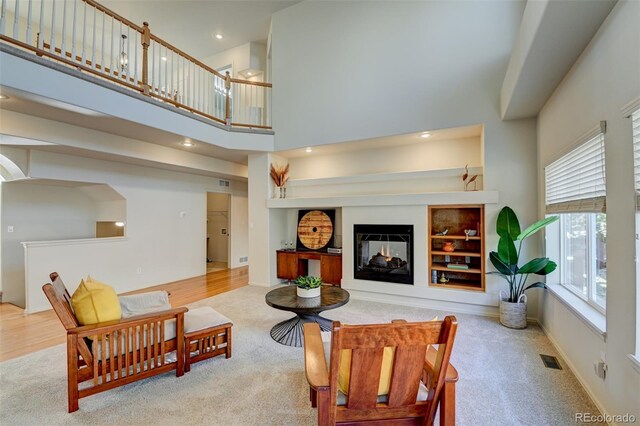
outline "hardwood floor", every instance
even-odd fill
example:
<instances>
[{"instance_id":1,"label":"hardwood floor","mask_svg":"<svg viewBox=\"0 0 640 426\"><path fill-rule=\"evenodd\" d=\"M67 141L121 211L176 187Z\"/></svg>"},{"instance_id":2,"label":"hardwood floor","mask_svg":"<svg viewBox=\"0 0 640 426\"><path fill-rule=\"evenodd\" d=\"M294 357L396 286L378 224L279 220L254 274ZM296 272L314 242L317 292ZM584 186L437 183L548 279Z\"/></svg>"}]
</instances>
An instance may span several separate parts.
<instances>
[{"instance_id":1,"label":"hardwood floor","mask_svg":"<svg viewBox=\"0 0 640 426\"><path fill-rule=\"evenodd\" d=\"M59 344L64 343L66 339L64 329L53 310L27 315L23 314L23 309L3 302L0 306L0 362ZM169 300L174 308L248 285L248 267L212 272L202 276L155 286L131 292L125 294L132 294L158 290L167 290L170 294Z\"/></svg>"}]
</instances>

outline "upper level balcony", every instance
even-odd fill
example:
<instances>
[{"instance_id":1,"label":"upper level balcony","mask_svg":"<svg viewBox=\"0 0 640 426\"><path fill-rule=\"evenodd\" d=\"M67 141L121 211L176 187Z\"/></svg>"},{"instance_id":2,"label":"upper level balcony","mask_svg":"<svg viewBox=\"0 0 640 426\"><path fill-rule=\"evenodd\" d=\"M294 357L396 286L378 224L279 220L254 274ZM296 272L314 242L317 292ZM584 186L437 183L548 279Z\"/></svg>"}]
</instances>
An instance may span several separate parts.
<instances>
[{"instance_id":1,"label":"upper level balcony","mask_svg":"<svg viewBox=\"0 0 640 426\"><path fill-rule=\"evenodd\" d=\"M147 22L139 25L92 0L2 0L0 19L0 60L2 92L14 99L3 101L2 134L52 143L83 155L91 151L110 156L137 160L187 171L246 179L247 153L273 151L274 139L271 124L271 84L253 77L249 80L234 78L228 73L222 73L153 34ZM104 132L101 137L80 140L71 133L72 128L61 128L56 137L35 131L53 127L55 121ZM189 153L166 149L173 148L184 150L183 141L194 141L197 149L189 148ZM109 133L124 136L121 143L107 142ZM146 147L134 146L134 140L147 142ZM34 119L38 117L36 126L24 126Z\"/></svg>"}]
</instances>

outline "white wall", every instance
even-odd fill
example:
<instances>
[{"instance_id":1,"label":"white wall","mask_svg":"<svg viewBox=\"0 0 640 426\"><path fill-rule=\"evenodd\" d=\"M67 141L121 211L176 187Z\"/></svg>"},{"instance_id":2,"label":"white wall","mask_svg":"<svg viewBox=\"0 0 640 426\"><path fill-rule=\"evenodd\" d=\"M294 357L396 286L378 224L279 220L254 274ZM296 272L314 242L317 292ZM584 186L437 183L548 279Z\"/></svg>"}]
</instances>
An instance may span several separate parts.
<instances>
[{"instance_id":1,"label":"white wall","mask_svg":"<svg viewBox=\"0 0 640 426\"><path fill-rule=\"evenodd\" d=\"M35 247L31 259L37 262L27 269L27 288L32 290L28 308L30 313L50 307L39 287L48 280L48 273L55 270L61 274L70 291L74 291L80 279L90 273L115 287L116 291L123 292L205 274L206 192L219 191L219 179L138 166L39 151L31 151L31 175L35 177L86 182L91 181L109 184L127 199L126 237L116 243L109 241L94 244ZM246 245L246 234L239 229L233 237L240 241L235 248L237 257L249 255L243 249ZM246 183L232 182L231 190L234 194L238 187L241 200L246 195ZM82 262L75 257L78 250L82 252ZM239 219L242 223L242 213L238 210Z\"/></svg>"},{"instance_id":2,"label":"white wall","mask_svg":"<svg viewBox=\"0 0 640 426\"><path fill-rule=\"evenodd\" d=\"M543 303L541 321L545 329L571 362L577 375L604 410L610 414L630 413L640 419L640 375L632 366L626 355L634 352L637 320L636 303L637 291L634 267L635 239L632 134L630 120L624 118L620 108L640 95L640 27L637 20L640 15L640 3L636 1L619 1L596 35L540 113L538 129L540 188L543 188L543 167L558 156L583 134L603 120L607 121L605 140L607 199L607 332L606 343L552 295L546 295ZM594 374L593 365L600 357L601 351L605 354L608 365L607 379L602 381ZM542 215L544 199L541 195L538 209Z\"/></svg>"},{"instance_id":3,"label":"white wall","mask_svg":"<svg viewBox=\"0 0 640 426\"><path fill-rule=\"evenodd\" d=\"M96 222L98 211L97 203L77 188L16 182L2 182L2 265L3 301L24 307L25 303L24 284L25 280L24 253L21 242L26 241L57 240L95 237ZM8 226L13 226L14 232L8 233Z\"/></svg>"},{"instance_id":4,"label":"white wall","mask_svg":"<svg viewBox=\"0 0 640 426\"><path fill-rule=\"evenodd\" d=\"M266 71L266 46L259 43L251 42L227 50L206 58L201 61L215 70L231 65L232 67L232 77L237 78L245 78L239 73L248 69Z\"/></svg>"},{"instance_id":5,"label":"white wall","mask_svg":"<svg viewBox=\"0 0 640 426\"><path fill-rule=\"evenodd\" d=\"M498 212L504 204L515 208L523 225L528 225L537 219L535 120L500 121L498 104L499 92L524 6L523 2L486 1L482 2L433 2L302 2L274 14L272 65L274 87L273 112L277 149L281 150L437 129L483 124L484 190L499 190L499 204L486 207L487 249L496 247L498 239L493 229ZM480 299L489 298L497 305L498 291L505 285L497 277L489 276L487 280L487 295L475 296ZM537 297L530 293L530 316L537 313ZM250 182L266 179L267 173L253 175L250 167ZM355 161L342 168L361 167L366 161ZM527 246L526 255L537 254L536 246ZM415 152L402 156L410 163ZM394 158L397 169L403 158Z\"/></svg>"}]
</instances>

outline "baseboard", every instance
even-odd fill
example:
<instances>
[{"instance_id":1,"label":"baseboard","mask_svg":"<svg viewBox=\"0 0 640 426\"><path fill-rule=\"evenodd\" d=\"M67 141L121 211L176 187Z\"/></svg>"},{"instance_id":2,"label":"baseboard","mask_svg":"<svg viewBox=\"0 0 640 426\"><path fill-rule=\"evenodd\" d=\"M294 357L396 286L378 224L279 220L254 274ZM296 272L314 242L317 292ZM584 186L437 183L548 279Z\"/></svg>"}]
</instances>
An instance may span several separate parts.
<instances>
[{"instance_id":1,"label":"baseboard","mask_svg":"<svg viewBox=\"0 0 640 426\"><path fill-rule=\"evenodd\" d=\"M595 395L587 384L586 380L582 376L574 366L570 359L551 334L540 321L536 321L554 347L561 357L568 368L572 372L588 395L601 413L606 417L610 417L610 415L604 407L604 406ZM617 425L616 423L612 423L606 422L611 425Z\"/></svg>"}]
</instances>

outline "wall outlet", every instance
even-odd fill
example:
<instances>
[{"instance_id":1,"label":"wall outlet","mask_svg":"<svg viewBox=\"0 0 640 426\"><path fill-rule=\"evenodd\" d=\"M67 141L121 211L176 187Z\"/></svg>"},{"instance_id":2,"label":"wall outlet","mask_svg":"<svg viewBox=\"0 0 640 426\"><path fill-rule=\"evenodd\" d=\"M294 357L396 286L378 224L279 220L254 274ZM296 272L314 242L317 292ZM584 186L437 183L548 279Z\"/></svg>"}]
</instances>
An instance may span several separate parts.
<instances>
[{"instance_id":1,"label":"wall outlet","mask_svg":"<svg viewBox=\"0 0 640 426\"><path fill-rule=\"evenodd\" d=\"M10 225L7 228L7 232L9 233L13 233L14 231L14 226Z\"/></svg>"},{"instance_id":2,"label":"wall outlet","mask_svg":"<svg viewBox=\"0 0 640 426\"><path fill-rule=\"evenodd\" d=\"M239 258L239 262L242 263L248 262L248 257L244 256L246 257L241 257Z\"/></svg>"},{"instance_id":3,"label":"wall outlet","mask_svg":"<svg viewBox=\"0 0 640 426\"><path fill-rule=\"evenodd\" d=\"M142 274L142 269L141 267L137 267L136 271L138 275L139 274Z\"/></svg>"}]
</instances>

